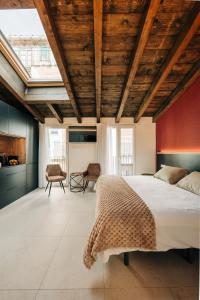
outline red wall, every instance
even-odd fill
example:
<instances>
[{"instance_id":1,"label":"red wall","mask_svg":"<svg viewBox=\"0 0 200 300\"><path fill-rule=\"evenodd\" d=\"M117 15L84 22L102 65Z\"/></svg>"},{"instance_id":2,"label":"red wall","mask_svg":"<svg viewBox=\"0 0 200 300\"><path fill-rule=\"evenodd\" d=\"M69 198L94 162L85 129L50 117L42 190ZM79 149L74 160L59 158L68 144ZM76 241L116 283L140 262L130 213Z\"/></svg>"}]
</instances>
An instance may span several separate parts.
<instances>
[{"instance_id":1,"label":"red wall","mask_svg":"<svg viewBox=\"0 0 200 300\"><path fill-rule=\"evenodd\" d=\"M158 120L156 126L156 136L157 152L169 152L173 151L184 152L192 152L196 151L200 152L200 76L180 97Z\"/></svg>"}]
</instances>

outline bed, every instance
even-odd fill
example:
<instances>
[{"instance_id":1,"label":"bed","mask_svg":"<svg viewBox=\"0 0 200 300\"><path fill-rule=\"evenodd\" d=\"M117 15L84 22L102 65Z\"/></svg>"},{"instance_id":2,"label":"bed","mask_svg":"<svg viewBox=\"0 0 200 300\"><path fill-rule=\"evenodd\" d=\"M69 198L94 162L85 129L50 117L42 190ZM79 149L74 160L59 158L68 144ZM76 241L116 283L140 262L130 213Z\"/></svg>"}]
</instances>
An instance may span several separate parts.
<instances>
[{"instance_id":1,"label":"bed","mask_svg":"<svg viewBox=\"0 0 200 300\"><path fill-rule=\"evenodd\" d=\"M199 233L200 211L200 197L197 195L155 178L152 176L129 176L122 178L132 190L135 191L147 206L152 213L155 223L156 245L155 249L150 249L138 247L111 247L98 252L96 254L94 259L100 259L104 262L107 262L110 256L122 253L126 253L137 250L144 251L166 251L170 249L178 249L199 248ZM97 219L98 217L98 211L97 213Z\"/></svg>"}]
</instances>

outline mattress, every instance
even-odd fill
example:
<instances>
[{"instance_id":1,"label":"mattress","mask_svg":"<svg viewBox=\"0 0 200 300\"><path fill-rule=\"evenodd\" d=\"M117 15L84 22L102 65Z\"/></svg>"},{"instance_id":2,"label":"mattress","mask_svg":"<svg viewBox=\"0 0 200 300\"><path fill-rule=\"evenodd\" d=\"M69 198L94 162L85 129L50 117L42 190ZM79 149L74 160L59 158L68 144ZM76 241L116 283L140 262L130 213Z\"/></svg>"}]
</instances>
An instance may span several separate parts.
<instances>
[{"instance_id":1,"label":"mattress","mask_svg":"<svg viewBox=\"0 0 200 300\"><path fill-rule=\"evenodd\" d=\"M152 176L128 176L123 178L127 183L143 200L147 205L153 214L156 226L156 251L166 251L170 249L183 249L192 247L195 248L199 248L200 211L200 197L197 195L155 178ZM104 262L107 262L110 256L126 252L134 251L138 250L143 251L147 251L149 250L138 248L114 248L112 249L108 249L102 252L98 253L98 257Z\"/></svg>"}]
</instances>

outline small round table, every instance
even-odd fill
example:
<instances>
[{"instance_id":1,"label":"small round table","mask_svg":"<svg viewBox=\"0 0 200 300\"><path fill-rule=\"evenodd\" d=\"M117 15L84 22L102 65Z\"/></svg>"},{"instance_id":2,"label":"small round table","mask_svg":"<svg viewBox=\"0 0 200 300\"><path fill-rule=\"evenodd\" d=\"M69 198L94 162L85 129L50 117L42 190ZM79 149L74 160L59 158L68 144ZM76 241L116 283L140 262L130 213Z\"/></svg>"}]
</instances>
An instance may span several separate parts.
<instances>
[{"instance_id":1,"label":"small round table","mask_svg":"<svg viewBox=\"0 0 200 300\"><path fill-rule=\"evenodd\" d=\"M74 172L70 174L70 191L73 192L81 192L85 191L85 185L83 177L83 173L79 172Z\"/></svg>"}]
</instances>

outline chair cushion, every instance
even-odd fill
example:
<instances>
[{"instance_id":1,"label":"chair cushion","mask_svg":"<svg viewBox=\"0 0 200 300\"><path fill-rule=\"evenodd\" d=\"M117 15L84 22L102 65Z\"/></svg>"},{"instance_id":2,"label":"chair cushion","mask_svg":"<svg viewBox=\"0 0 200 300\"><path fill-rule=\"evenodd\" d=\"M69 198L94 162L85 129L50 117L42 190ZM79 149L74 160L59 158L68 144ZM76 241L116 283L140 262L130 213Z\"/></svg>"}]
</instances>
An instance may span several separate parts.
<instances>
[{"instance_id":1,"label":"chair cushion","mask_svg":"<svg viewBox=\"0 0 200 300\"><path fill-rule=\"evenodd\" d=\"M51 182L57 182L62 181L66 179L66 177L62 176L47 176L47 180Z\"/></svg>"},{"instance_id":2,"label":"chair cushion","mask_svg":"<svg viewBox=\"0 0 200 300\"><path fill-rule=\"evenodd\" d=\"M84 179L88 181L95 181L96 182L99 176L87 175L83 177L85 178Z\"/></svg>"}]
</instances>

